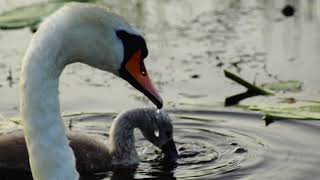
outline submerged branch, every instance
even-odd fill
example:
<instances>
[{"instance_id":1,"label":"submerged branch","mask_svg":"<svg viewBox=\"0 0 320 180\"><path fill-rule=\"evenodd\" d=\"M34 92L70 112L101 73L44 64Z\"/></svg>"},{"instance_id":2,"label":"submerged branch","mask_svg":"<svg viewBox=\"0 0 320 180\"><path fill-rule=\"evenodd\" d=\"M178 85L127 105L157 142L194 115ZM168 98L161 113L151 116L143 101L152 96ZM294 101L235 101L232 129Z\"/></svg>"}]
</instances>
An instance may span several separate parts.
<instances>
[{"instance_id":1,"label":"submerged branch","mask_svg":"<svg viewBox=\"0 0 320 180\"><path fill-rule=\"evenodd\" d=\"M231 106L237 104L242 100L247 98L250 97L261 95L272 95L274 94L270 92L265 90L264 89L249 82L230 72L226 70L224 70L224 73L226 77L230 79L247 88L247 91L242 93L231 96L226 98L225 102L225 106Z\"/></svg>"}]
</instances>

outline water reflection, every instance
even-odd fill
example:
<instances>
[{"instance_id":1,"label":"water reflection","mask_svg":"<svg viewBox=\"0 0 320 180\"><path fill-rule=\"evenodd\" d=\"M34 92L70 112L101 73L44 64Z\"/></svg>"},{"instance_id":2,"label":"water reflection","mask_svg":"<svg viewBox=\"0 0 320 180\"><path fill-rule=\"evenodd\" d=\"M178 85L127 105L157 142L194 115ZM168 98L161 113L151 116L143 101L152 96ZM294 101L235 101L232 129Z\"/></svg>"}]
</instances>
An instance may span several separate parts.
<instances>
[{"instance_id":1,"label":"water reflection","mask_svg":"<svg viewBox=\"0 0 320 180\"><path fill-rule=\"evenodd\" d=\"M135 168L118 168L114 170L113 169L112 175L110 179L113 180L115 180L134 179L135 173L136 175L136 171L137 169Z\"/></svg>"},{"instance_id":2,"label":"water reflection","mask_svg":"<svg viewBox=\"0 0 320 180\"><path fill-rule=\"evenodd\" d=\"M207 104L211 102L221 102L227 94L224 87L231 86L221 75L222 69L227 69L238 72L241 76L258 84L272 81L287 80L297 80L303 82L305 90L309 93L319 88L319 78L317 72L320 43L319 32L319 0L306 1L298 0L265 0L261 1L255 0L204 0L197 2L190 0L181 1L133 0L125 0L113 1L103 0L101 3L123 16L145 35L150 53L146 62L152 78L163 96L167 97L167 105L174 106L188 103ZM21 57L23 56L23 48L17 46L15 51L5 53L14 54L17 61L4 60L13 67L19 67ZM282 14L282 9L289 4L296 8L295 16L287 17ZM101 82L110 80L95 72L94 79ZM190 99L198 94L207 98ZM69 84L75 80L70 78L62 82ZM79 72L75 71L70 76L78 76ZM133 98L140 97L130 91ZM5 73L9 68L0 68ZM192 79L194 74L201 78ZM2 45L0 51L8 46ZM145 103L141 97L140 102ZM204 87L198 89L193 87ZM83 73L81 77L86 77ZM213 82L211 86L207 84ZM228 89L237 89L233 87Z\"/></svg>"},{"instance_id":3,"label":"water reflection","mask_svg":"<svg viewBox=\"0 0 320 180\"><path fill-rule=\"evenodd\" d=\"M199 1L191 0L180 1L176 0L120 0L116 1L104 0L103 3L107 5L111 10L119 13L144 33L151 53L146 61L157 87L162 87L162 93L169 106L180 107L185 105L204 104L215 102L222 102L226 96L238 90L235 86L224 82L221 71L224 67L238 72L247 79L256 80L257 83L280 80L298 80L304 83L304 90L313 91L319 89L320 43L319 27L320 23L320 0L203 0ZM319 149L316 140L320 129L295 123L278 123L266 129L258 116L235 114L229 116L213 112L201 113L197 112L187 113L173 112L177 119L175 123L175 132L181 153L185 155L180 161L178 166L170 170L148 161L143 161L137 169L122 169L83 178L94 179L206 179L214 178L219 179L237 178L258 179L309 179L319 178L318 167L319 152L314 150ZM9 54L19 55L15 60L1 60L18 68L23 51L18 42L13 44L15 49L5 49L8 43L0 49ZM80 85L75 83L80 78L87 77L85 69L80 76L74 72L69 76L77 76L77 80L65 78L64 82L73 85L78 90ZM17 1L0 1L0 9L5 10L22 5ZM282 8L289 3L296 9L294 16L287 17L282 14ZM107 131L98 127L90 129L84 125L79 130L101 135ZM95 79L104 79L105 75L89 72L89 76ZM128 102L128 98L124 95L122 101L116 105L120 109ZM236 153L236 148L243 148L249 151L243 153ZM103 89L98 98L105 97L105 89ZM144 141L139 139L140 147L145 147ZM0 179L7 179L5 173L1 173ZM1 32L1 41L8 35ZM16 41L25 36L27 32L23 32ZM2 94L16 93L12 89ZM32 177L27 176L17 179L27 179ZM4 73L8 70L0 66ZM107 102L113 102L108 99L101 99ZM193 75L197 75L197 79L192 79ZM305 139L314 140L306 143ZM120 91L124 94L128 93L124 90ZM101 107L109 107L101 103ZM25 5L32 2L24 1ZM155 153L151 150L149 156Z\"/></svg>"},{"instance_id":4,"label":"water reflection","mask_svg":"<svg viewBox=\"0 0 320 180\"><path fill-rule=\"evenodd\" d=\"M135 133L137 150L142 161L139 166L127 168L121 167L108 171L93 175L83 175L80 180L95 180L102 179L106 180L110 179L114 180L135 179L206 179L258 179L265 180L272 178L277 179L300 180L301 178L312 179L319 176L318 166L320 162L320 158L314 158L320 156L320 152L315 150L320 148L319 143L315 143L319 134L319 130L320 126L315 126L305 123L290 121L277 122L268 127L265 127L260 115L240 112L209 111L199 110L170 110L170 115L173 119L174 127L174 136L180 156L176 165L168 166L168 164L159 162L159 155L156 148L143 138L142 134L138 132ZM97 138L105 139L105 131L109 129L112 121L112 116L108 115L104 116L78 114L73 116L68 116L67 122L72 119L73 125L73 131L89 134L95 134ZM32 179L29 173L24 175L18 172L7 172L1 172L1 178L5 180L27 179Z\"/></svg>"},{"instance_id":5,"label":"water reflection","mask_svg":"<svg viewBox=\"0 0 320 180\"><path fill-rule=\"evenodd\" d=\"M259 115L247 113L236 113L228 112L171 110L170 114L174 121L174 135L179 153L181 158L178 160L177 165L168 166L168 164L159 162L159 158L156 152L156 148L143 139L140 133L136 133L137 144L137 148L142 161L137 168L118 168L95 177L87 177L82 179L97 179L101 178L108 179L228 179L232 178L241 179L266 179L270 176L276 179L300 179L300 177L315 177L319 172L315 168L319 161L316 157L320 155L318 151L314 151L319 145L310 141L306 143L305 138L312 139L318 135L319 127L295 122L287 122L274 124L269 127L265 127L264 123ZM82 117L73 117L74 125L76 131L85 131L97 133L101 126L94 129L92 125L89 121L84 121ZM94 116L100 118L94 121L109 124L106 120L111 121L110 117ZM91 125L91 129L85 129L87 122ZM298 167L301 171L292 171ZM76 121L78 118L82 121Z\"/></svg>"}]
</instances>

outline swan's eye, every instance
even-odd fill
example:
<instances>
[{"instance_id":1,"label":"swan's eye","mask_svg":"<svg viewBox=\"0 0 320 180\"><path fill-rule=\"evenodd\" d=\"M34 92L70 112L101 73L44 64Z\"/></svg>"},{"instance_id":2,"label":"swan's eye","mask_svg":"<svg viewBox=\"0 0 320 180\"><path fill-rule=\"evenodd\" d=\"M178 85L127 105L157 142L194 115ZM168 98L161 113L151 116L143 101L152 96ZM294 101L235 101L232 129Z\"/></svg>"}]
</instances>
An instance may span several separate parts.
<instances>
[{"instance_id":1,"label":"swan's eye","mask_svg":"<svg viewBox=\"0 0 320 180\"><path fill-rule=\"evenodd\" d=\"M169 131L167 131L166 134L169 139L171 136L171 132Z\"/></svg>"}]
</instances>

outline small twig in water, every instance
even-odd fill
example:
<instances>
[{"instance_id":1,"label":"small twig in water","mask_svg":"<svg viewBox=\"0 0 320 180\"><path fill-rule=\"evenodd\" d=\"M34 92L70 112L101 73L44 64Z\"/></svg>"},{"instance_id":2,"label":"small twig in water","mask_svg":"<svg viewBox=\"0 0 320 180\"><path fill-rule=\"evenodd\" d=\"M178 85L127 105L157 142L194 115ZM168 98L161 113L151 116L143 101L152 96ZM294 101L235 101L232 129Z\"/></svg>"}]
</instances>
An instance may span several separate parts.
<instances>
[{"instance_id":1,"label":"small twig in water","mask_svg":"<svg viewBox=\"0 0 320 180\"><path fill-rule=\"evenodd\" d=\"M69 127L69 130L71 130L73 126L72 120L74 119L70 119L68 127Z\"/></svg>"},{"instance_id":2,"label":"small twig in water","mask_svg":"<svg viewBox=\"0 0 320 180\"><path fill-rule=\"evenodd\" d=\"M11 67L8 72L7 80L9 83L9 87L12 87L13 83L13 79Z\"/></svg>"},{"instance_id":3,"label":"small twig in water","mask_svg":"<svg viewBox=\"0 0 320 180\"><path fill-rule=\"evenodd\" d=\"M274 94L270 92L265 90L264 89L249 82L230 72L226 70L224 70L224 73L226 77L230 79L247 88L247 91L242 93L231 96L226 98L225 101L225 106L231 106L237 104L242 100L246 98L261 95L272 95Z\"/></svg>"}]
</instances>

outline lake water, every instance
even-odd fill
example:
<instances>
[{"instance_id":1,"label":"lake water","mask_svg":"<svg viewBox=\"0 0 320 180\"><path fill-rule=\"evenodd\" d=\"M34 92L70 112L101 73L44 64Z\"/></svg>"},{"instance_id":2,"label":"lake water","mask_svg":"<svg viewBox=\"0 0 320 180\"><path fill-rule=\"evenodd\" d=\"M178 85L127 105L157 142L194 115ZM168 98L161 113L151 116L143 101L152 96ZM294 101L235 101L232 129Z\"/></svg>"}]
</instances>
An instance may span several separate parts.
<instances>
[{"instance_id":1,"label":"lake water","mask_svg":"<svg viewBox=\"0 0 320 180\"><path fill-rule=\"evenodd\" d=\"M320 178L319 167L320 163L319 142L320 122L276 122L267 128L259 115L233 108L224 108L223 104L225 97L241 92L243 88L224 77L222 69L228 69L257 84L285 80L297 80L303 83L303 91L280 94L284 96L307 100L320 100L320 80L319 75L320 59L320 34L320 0L314 0L203 0L199 1L191 0L160 0L127 0L107 1L103 2L111 10L120 14L145 35L150 53L145 62L151 77L165 102L164 108L169 111L173 119L175 129L174 136L179 152L182 156L177 167L167 167L157 164L155 150L137 133L137 144L140 155L143 161L136 170L121 170L113 172L104 172L94 177L98 179L258 179L282 179L295 180ZM80 64L68 66L61 77L60 92L62 111L66 113L79 112L118 112L127 108L151 106L151 103L138 92L123 81L111 75ZM10 31L0 31L0 113L6 117L19 116L18 104L19 100L19 79L20 63L32 35L29 28ZM104 139L113 117L99 115L87 117L92 121L76 121L81 116L73 117L75 121L73 130L96 134ZM0 2L0 12L41 1L6 0ZM283 16L282 9L289 3L296 8L294 16L290 17ZM12 83L7 82L10 70L12 74ZM7 179L13 179L14 173ZM93 177L84 177L84 179L93 179Z\"/></svg>"}]
</instances>

